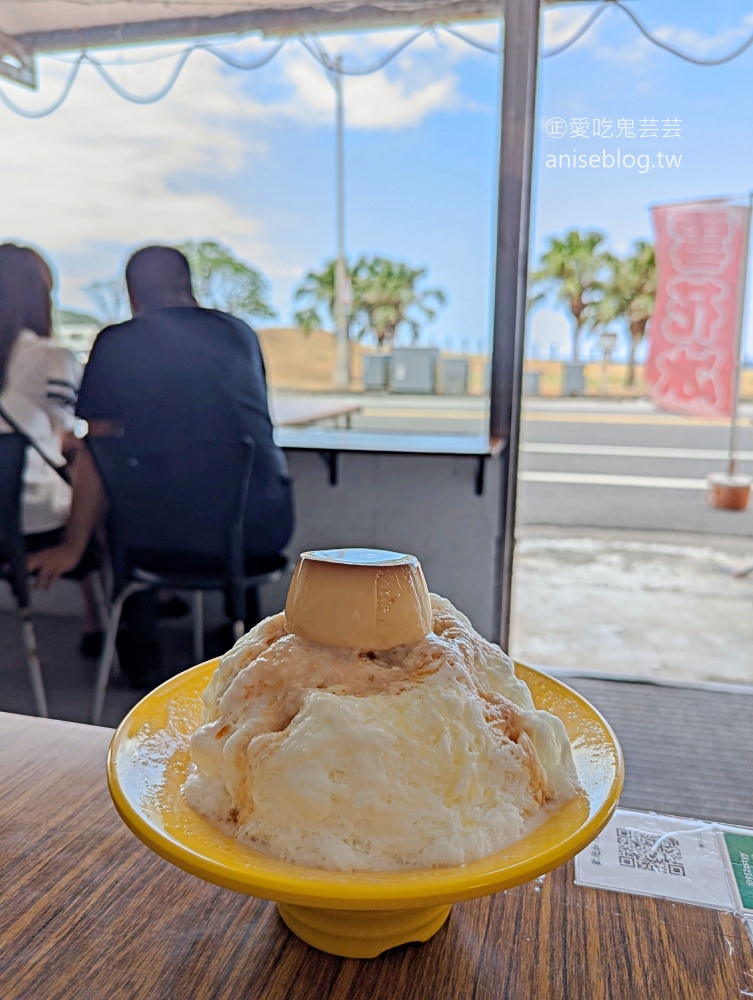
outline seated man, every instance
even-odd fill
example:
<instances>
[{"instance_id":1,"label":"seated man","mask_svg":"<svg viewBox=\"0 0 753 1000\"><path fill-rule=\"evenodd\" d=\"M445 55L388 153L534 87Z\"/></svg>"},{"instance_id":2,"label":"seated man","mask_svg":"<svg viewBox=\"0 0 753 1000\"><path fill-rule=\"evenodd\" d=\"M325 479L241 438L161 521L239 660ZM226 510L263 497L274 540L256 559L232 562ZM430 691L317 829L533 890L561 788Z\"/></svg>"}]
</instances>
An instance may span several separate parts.
<instances>
[{"instance_id":1,"label":"seated man","mask_svg":"<svg viewBox=\"0 0 753 1000\"><path fill-rule=\"evenodd\" d=\"M88 421L90 435L122 433L137 451L163 444L168 448L190 447L191 442L233 441L247 434L256 442L245 529L246 555L261 557L281 552L291 535L293 524L292 491L284 456L274 443L263 360L257 336L246 323L225 313L199 307L193 295L188 261L180 252L170 247L150 246L137 251L128 262L125 276L134 319L104 329L96 340L80 387L76 415ZM45 589L78 561L107 505L102 485L88 449L83 448L76 472L70 517L62 544L29 557L29 569L38 572L38 585Z\"/></svg>"}]
</instances>

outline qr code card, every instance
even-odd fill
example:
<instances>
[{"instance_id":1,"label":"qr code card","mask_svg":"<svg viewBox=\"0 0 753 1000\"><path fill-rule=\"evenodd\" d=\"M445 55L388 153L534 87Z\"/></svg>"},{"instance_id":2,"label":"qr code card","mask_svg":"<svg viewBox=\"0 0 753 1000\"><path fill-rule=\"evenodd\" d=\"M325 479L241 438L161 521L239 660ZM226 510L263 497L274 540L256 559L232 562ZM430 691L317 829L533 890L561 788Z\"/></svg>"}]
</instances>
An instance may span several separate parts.
<instances>
[{"instance_id":1,"label":"qr code card","mask_svg":"<svg viewBox=\"0 0 753 1000\"><path fill-rule=\"evenodd\" d=\"M642 895L661 897L713 908L731 910L735 908L714 826L698 821L618 809L607 827L589 847L576 857L576 884L591 886Z\"/></svg>"}]
</instances>

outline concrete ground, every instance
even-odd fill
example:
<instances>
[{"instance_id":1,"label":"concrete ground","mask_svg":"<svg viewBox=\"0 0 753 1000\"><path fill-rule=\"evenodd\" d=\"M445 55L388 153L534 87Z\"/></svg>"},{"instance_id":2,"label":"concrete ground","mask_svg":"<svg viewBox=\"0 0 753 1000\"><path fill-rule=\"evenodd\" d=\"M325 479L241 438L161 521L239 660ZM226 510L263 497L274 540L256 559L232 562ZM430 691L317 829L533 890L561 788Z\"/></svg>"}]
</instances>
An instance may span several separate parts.
<instances>
[{"instance_id":1,"label":"concrete ground","mask_svg":"<svg viewBox=\"0 0 753 1000\"><path fill-rule=\"evenodd\" d=\"M753 574L738 579L733 572L753 564L753 541L720 536L618 531L529 528L520 530L515 559L511 654L525 662L628 677L753 684Z\"/></svg>"}]
</instances>

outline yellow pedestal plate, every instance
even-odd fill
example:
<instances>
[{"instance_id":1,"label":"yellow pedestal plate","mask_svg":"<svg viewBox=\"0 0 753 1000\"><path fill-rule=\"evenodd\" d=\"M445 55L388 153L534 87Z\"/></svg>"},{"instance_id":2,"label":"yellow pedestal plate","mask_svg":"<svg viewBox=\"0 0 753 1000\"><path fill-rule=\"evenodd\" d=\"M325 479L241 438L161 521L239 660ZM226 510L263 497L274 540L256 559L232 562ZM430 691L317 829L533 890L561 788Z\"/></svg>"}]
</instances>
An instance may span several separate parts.
<instances>
[{"instance_id":1,"label":"yellow pedestal plate","mask_svg":"<svg viewBox=\"0 0 753 1000\"><path fill-rule=\"evenodd\" d=\"M528 881L554 869L584 849L605 826L616 807L623 781L623 764L620 748L608 724L581 696L553 678L531 668L516 665L517 673L530 687L536 706L561 717L572 741L582 792L547 818L535 831L505 850L463 866L395 872L354 873L332 872L279 861L228 837L186 805L180 790L190 766L188 739L201 722L201 696L218 662L210 661L182 673L146 696L124 719L113 738L108 758L108 781L114 804L126 824L148 847L177 866L201 878L236 891L276 901L282 918L291 931L314 947L343 957L368 958L403 943L427 940L444 925L453 902L494 893Z\"/></svg>"}]
</instances>

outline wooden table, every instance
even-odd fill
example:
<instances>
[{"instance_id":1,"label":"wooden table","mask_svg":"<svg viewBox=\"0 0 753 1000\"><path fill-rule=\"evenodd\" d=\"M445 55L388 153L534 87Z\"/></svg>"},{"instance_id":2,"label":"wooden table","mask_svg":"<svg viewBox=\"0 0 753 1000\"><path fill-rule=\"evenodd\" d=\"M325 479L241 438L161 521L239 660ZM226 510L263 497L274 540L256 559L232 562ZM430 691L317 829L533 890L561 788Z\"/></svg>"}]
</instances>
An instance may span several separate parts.
<instances>
[{"instance_id":1,"label":"wooden table","mask_svg":"<svg viewBox=\"0 0 753 1000\"><path fill-rule=\"evenodd\" d=\"M334 402L326 398L319 399L293 398L270 396L270 409L273 422L277 427L304 427L332 421L339 427L343 422L346 428L350 428L352 415L361 411L361 404L354 402Z\"/></svg>"},{"instance_id":2,"label":"wooden table","mask_svg":"<svg viewBox=\"0 0 753 1000\"><path fill-rule=\"evenodd\" d=\"M449 923L427 944L404 946L372 961L342 960L310 949L285 930L272 903L243 897L195 879L152 854L122 824L110 802L105 779L105 757L111 731L0 713L0 996L5 1000L246 1000L326 1000L445 1000L736 1000L753 990L753 949L742 925L733 914L573 886L572 862L538 882L491 897L455 905Z\"/></svg>"}]
</instances>

